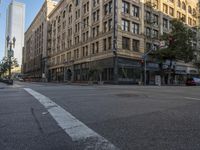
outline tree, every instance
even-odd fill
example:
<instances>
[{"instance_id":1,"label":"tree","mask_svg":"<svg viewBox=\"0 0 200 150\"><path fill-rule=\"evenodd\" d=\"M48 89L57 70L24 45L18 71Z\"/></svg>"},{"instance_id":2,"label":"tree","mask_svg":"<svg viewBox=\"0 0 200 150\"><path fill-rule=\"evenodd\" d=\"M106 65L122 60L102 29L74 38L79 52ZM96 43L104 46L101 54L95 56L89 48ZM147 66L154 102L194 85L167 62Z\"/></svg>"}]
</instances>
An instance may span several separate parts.
<instances>
[{"instance_id":1,"label":"tree","mask_svg":"<svg viewBox=\"0 0 200 150\"><path fill-rule=\"evenodd\" d=\"M12 58L10 63L9 60L7 57L4 57L1 62L0 65L0 69L1 67L0 72L0 76L4 75L9 69L9 65L11 65L11 68L16 67L18 67L19 66L16 58Z\"/></svg>"},{"instance_id":2,"label":"tree","mask_svg":"<svg viewBox=\"0 0 200 150\"><path fill-rule=\"evenodd\" d=\"M200 75L200 60L198 58L196 61L195 59L194 65L198 68L199 72Z\"/></svg>"},{"instance_id":3,"label":"tree","mask_svg":"<svg viewBox=\"0 0 200 150\"><path fill-rule=\"evenodd\" d=\"M155 52L154 51L153 57L158 59L160 62L160 67L161 75L163 75L163 67L162 69L163 64L166 60L170 60L169 71L168 83L170 83L171 74L172 70L172 62L175 61L180 60L185 62L186 63L187 63L193 60L194 56L194 52L195 50L192 45L192 41L196 40L194 39L196 38L194 33L191 28L187 27L181 20L173 19L171 22L171 31L168 33L163 34L163 35L161 38L162 41L166 41L164 42L167 43L167 47L162 49L160 49Z\"/></svg>"},{"instance_id":4,"label":"tree","mask_svg":"<svg viewBox=\"0 0 200 150\"><path fill-rule=\"evenodd\" d=\"M8 71L9 65L5 57L4 57L1 62L0 65L0 69L1 67L0 72L1 77L3 75Z\"/></svg>"}]
</instances>

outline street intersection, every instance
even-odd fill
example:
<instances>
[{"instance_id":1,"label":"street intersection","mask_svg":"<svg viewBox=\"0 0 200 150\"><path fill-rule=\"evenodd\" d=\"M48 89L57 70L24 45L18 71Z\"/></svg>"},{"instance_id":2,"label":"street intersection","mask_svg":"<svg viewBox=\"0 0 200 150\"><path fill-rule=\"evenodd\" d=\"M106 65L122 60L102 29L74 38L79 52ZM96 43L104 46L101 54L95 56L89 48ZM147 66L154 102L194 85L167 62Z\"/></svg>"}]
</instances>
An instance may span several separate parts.
<instances>
[{"instance_id":1,"label":"street intersection","mask_svg":"<svg viewBox=\"0 0 200 150\"><path fill-rule=\"evenodd\" d=\"M0 82L0 149L3 150L200 150L200 87L170 86L163 86L159 87L155 86L109 85L98 86L96 85L91 86L87 85L71 85L51 83L33 83L15 82L13 86L8 86Z\"/></svg>"}]
</instances>

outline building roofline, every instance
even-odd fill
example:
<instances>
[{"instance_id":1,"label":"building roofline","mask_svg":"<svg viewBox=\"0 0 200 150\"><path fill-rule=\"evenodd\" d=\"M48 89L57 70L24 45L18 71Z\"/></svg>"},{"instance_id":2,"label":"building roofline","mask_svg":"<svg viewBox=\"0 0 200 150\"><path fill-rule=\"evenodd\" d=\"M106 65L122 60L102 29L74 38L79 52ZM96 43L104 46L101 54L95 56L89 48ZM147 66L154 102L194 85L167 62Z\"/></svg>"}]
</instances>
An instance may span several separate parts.
<instances>
[{"instance_id":1,"label":"building roofline","mask_svg":"<svg viewBox=\"0 0 200 150\"><path fill-rule=\"evenodd\" d=\"M49 19L56 11L59 7L60 5L61 7L61 4L66 0L60 0L56 6L51 12L48 16Z\"/></svg>"},{"instance_id":2,"label":"building roofline","mask_svg":"<svg viewBox=\"0 0 200 150\"><path fill-rule=\"evenodd\" d=\"M19 2L14 0L9 4L17 4L25 6L25 3Z\"/></svg>"},{"instance_id":3,"label":"building roofline","mask_svg":"<svg viewBox=\"0 0 200 150\"><path fill-rule=\"evenodd\" d=\"M36 20L44 6L45 6L47 2L45 1L40 9L31 23L27 29L25 33L25 34L29 31L33 24Z\"/></svg>"},{"instance_id":4,"label":"building roofline","mask_svg":"<svg viewBox=\"0 0 200 150\"><path fill-rule=\"evenodd\" d=\"M52 2L56 4L57 6L56 1L49 0L45 0L45 1L40 9L36 15L34 19L29 26L26 31L25 34L28 32L38 17L40 13L45 6L45 4L46 6L48 2Z\"/></svg>"}]
</instances>

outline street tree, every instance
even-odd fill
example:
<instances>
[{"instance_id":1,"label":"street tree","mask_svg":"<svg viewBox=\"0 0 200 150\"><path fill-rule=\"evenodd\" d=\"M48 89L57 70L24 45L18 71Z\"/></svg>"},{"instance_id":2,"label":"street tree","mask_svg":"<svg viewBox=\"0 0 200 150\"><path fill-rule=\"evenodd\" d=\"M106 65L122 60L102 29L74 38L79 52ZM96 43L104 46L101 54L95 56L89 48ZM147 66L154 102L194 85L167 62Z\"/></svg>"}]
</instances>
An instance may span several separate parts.
<instances>
[{"instance_id":1,"label":"street tree","mask_svg":"<svg viewBox=\"0 0 200 150\"><path fill-rule=\"evenodd\" d=\"M195 59L194 65L198 68L199 72L200 75L200 60L198 58L196 61Z\"/></svg>"},{"instance_id":2,"label":"street tree","mask_svg":"<svg viewBox=\"0 0 200 150\"><path fill-rule=\"evenodd\" d=\"M188 27L184 24L182 20L174 19L172 20L171 21L171 30L169 33L165 33L161 36L161 40L165 42L167 46L165 48L159 49L153 53L153 57L159 60L160 64L160 68L161 76L163 76L163 62L167 61L166 60L170 61L170 64L168 68L168 83L170 83L170 82L172 71L173 70L176 71L173 69L172 69L173 61L179 61L177 60L183 61L186 63L187 63L193 60L194 56L194 52L195 50L193 46L192 45L192 41L197 40L194 38L196 38L195 34L192 29Z\"/></svg>"},{"instance_id":3,"label":"street tree","mask_svg":"<svg viewBox=\"0 0 200 150\"><path fill-rule=\"evenodd\" d=\"M6 57L4 57L1 62L0 65L0 76L4 75L8 72L10 64L12 69L15 67L18 67L19 66L16 58L13 57L10 62L9 59Z\"/></svg>"}]
</instances>

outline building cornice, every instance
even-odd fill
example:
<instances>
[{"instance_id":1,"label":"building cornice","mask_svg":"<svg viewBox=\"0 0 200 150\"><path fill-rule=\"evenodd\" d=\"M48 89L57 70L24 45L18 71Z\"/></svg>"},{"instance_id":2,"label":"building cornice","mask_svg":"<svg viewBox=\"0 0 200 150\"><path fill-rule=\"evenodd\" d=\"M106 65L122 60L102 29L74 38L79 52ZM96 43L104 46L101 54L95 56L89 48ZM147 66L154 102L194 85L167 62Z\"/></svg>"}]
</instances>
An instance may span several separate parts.
<instances>
[{"instance_id":1,"label":"building cornice","mask_svg":"<svg viewBox=\"0 0 200 150\"><path fill-rule=\"evenodd\" d=\"M66 0L60 0L56 7L54 8L48 16L49 19L60 7L64 2Z\"/></svg>"}]
</instances>

